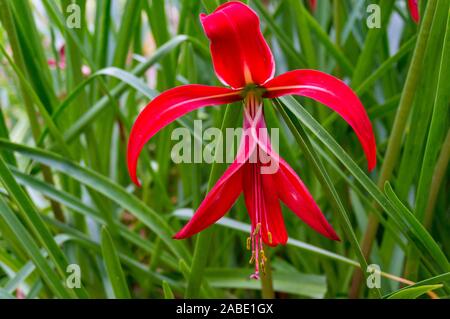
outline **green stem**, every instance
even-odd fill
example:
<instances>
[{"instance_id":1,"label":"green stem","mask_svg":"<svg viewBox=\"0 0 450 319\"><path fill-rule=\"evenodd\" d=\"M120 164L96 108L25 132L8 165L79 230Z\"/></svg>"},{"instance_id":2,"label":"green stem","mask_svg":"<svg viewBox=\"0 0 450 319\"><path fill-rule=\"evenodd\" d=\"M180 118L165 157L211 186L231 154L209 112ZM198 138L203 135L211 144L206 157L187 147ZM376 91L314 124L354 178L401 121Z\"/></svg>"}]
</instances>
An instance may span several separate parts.
<instances>
[{"instance_id":1,"label":"green stem","mask_svg":"<svg viewBox=\"0 0 450 319\"><path fill-rule=\"evenodd\" d=\"M262 298L267 299L274 299L275 295L273 285L272 272L271 265L270 256L268 252L268 248L264 245L264 252L266 257L265 264L265 271L262 273L260 277L262 290Z\"/></svg>"},{"instance_id":2,"label":"green stem","mask_svg":"<svg viewBox=\"0 0 450 319\"><path fill-rule=\"evenodd\" d=\"M425 213L424 224L427 229L430 228L434 213L434 208L441 184L446 173L447 168L450 157L450 129L449 129L444 143L437 161L432 179L431 187L430 187L428 200L426 209Z\"/></svg>"}]
</instances>

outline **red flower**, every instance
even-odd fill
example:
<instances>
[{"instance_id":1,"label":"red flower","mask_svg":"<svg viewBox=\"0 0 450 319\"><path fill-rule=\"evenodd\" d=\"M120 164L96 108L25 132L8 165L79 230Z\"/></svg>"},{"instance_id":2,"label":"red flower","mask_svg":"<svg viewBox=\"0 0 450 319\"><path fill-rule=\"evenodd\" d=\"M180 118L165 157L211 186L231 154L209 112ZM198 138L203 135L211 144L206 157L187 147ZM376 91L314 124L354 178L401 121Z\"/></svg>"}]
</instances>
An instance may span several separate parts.
<instances>
[{"instance_id":1,"label":"red flower","mask_svg":"<svg viewBox=\"0 0 450 319\"><path fill-rule=\"evenodd\" d=\"M408 0L408 5L410 13L411 16L414 21L414 22L418 23L420 19L418 7L418 0Z\"/></svg>"},{"instance_id":2,"label":"red flower","mask_svg":"<svg viewBox=\"0 0 450 319\"><path fill-rule=\"evenodd\" d=\"M314 11L316 10L317 6L317 0L309 0L309 4L311 9Z\"/></svg>"},{"instance_id":3,"label":"red flower","mask_svg":"<svg viewBox=\"0 0 450 319\"><path fill-rule=\"evenodd\" d=\"M243 100L245 105L243 126L248 134L244 134L241 145L235 160L207 195L192 218L174 238L181 239L194 235L217 221L232 207L239 195L243 193L251 222L251 235L246 245L253 250L251 262L255 262L256 270L253 277L258 278L260 267L264 267L263 243L272 246L286 243L288 237L286 231L280 207L280 200L284 202L296 215L317 232L333 240L340 240L322 213L303 183L290 166L272 149L265 124L262 99L292 94L309 97L328 106L342 116L354 130L361 143L368 162L369 170L373 169L376 163L376 146L371 124L363 106L351 89L343 82L327 74L313 70L295 70L273 78L275 67L273 56L260 31L259 18L252 9L240 2L229 2L218 7L214 13L200 16L203 27L209 39L214 69L219 79L231 88L216 87L201 85L185 85L168 90L157 97L148 104L139 115L131 131L128 147L128 168L132 180L139 185L136 175L136 168L138 157L145 143L162 128L187 113L203 106L225 104ZM275 163L278 169L270 172L268 163Z\"/></svg>"}]
</instances>

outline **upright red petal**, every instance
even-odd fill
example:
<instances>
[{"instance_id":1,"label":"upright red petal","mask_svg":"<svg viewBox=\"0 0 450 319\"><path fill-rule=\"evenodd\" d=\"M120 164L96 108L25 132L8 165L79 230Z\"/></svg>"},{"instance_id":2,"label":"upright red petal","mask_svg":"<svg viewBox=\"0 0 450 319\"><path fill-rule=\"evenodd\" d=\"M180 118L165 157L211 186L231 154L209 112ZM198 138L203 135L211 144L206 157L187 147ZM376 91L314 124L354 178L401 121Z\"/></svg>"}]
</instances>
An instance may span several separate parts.
<instances>
[{"instance_id":1,"label":"upright red petal","mask_svg":"<svg viewBox=\"0 0 450 319\"><path fill-rule=\"evenodd\" d=\"M129 174L134 183L140 185L136 175L136 168L139 155L143 147L148 140L161 129L183 115L194 110L205 106L225 104L241 100L240 92L232 89L200 85L185 85L168 90L164 92L150 102L141 112L135 122L131 130L128 144L127 157Z\"/></svg>"},{"instance_id":2,"label":"upright red petal","mask_svg":"<svg viewBox=\"0 0 450 319\"><path fill-rule=\"evenodd\" d=\"M273 77L275 68L273 56L260 30L260 22L258 17L254 11L244 4L240 2L229 2L220 6L210 15L200 14L202 24L206 34L210 41L210 47L215 71L219 79L224 83L234 88L241 88L250 83L258 84L262 84Z\"/></svg>"},{"instance_id":3,"label":"upright red petal","mask_svg":"<svg viewBox=\"0 0 450 319\"><path fill-rule=\"evenodd\" d=\"M418 0L408 0L408 5L411 16L415 23L419 23L420 18L419 13L418 4Z\"/></svg>"},{"instance_id":4,"label":"upright red petal","mask_svg":"<svg viewBox=\"0 0 450 319\"><path fill-rule=\"evenodd\" d=\"M338 236L332 227L328 222L322 213L307 189L295 172L281 157L279 163L280 164L278 172L274 176L274 180L279 198L301 219L312 228L324 236L333 240L339 240Z\"/></svg>"},{"instance_id":5,"label":"upright red petal","mask_svg":"<svg viewBox=\"0 0 450 319\"><path fill-rule=\"evenodd\" d=\"M353 128L364 150L368 163L369 170L372 170L376 164L376 145L371 123L365 110L362 104L354 92L342 81L332 76L322 72L314 70L295 70L283 74L273 79L264 85L267 90L264 97L271 98L287 95L294 94L311 98L329 107L335 111L346 120L349 125Z\"/></svg>"}]
</instances>

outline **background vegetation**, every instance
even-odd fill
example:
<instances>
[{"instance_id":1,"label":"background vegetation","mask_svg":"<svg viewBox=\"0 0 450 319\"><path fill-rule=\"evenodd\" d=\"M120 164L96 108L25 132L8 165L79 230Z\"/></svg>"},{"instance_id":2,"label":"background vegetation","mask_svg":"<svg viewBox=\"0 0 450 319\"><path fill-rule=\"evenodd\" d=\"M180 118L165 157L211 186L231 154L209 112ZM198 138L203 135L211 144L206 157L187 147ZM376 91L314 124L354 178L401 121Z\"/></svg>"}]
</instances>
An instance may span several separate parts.
<instances>
[{"instance_id":1,"label":"background vegetation","mask_svg":"<svg viewBox=\"0 0 450 319\"><path fill-rule=\"evenodd\" d=\"M249 1L261 17L263 31L273 50L279 73L289 69L312 68L328 72L347 81L363 101L376 131L379 163L373 173L367 173L362 150L349 126L326 108L307 99L283 98L266 107L268 125L281 128L281 155L291 164L311 190L315 199L343 240L336 243L321 237L291 214L285 214L290 240L286 246L270 250L271 278L263 282L250 280L249 252L245 248L249 220L242 199L223 220L205 233L210 249L195 244L196 238L177 242L171 238L203 198L209 180L216 180L225 167L221 164L173 164L170 157L172 128L180 125L192 128L194 119L203 119L203 127L227 127L240 125L239 105L211 108L188 115L155 136L140 159L139 174L144 186L138 190L129 180L125 158L128 132L140 109L159 92L183 83L219 84L212 67L207 40L201 28L197 14L214 10L219 1L173 0L122 0L74 1L81 9L81 28L69 28L71 0L0 0L0 298L130 298L216 297L343 298L351 297L446 298L450 293L449 178L450 135L448 117L450 85L450 17L448 0L420 1L421 22L417 26L409 16L405 0L320 0L316 12L300 0L270 1ZM382 274L380 289L367 289L367 264L379 264ZM367 5L378 2L381 9L381 28L367 29ZM66 265L77 264L81 270L81 288L70 289L66 281L73 272Z\"/></svg>"}]
</instances>

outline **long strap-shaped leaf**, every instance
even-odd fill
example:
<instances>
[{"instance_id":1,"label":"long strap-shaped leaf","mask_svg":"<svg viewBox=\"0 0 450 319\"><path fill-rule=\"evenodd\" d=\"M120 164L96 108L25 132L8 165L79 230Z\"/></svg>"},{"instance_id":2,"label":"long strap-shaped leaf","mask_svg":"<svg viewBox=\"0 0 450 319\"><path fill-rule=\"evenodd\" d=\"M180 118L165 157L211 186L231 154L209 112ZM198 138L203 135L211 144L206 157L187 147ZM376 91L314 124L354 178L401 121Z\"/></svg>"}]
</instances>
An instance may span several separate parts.
<instances>
[{"instance_id":1,"label":"long strap-shaped leaf","mask_svg":"<svg viewBox=\"0 0 450 319\"><path fill-rule=\"evenodd\" d=\"M400 230L416 245L420 244L419 248L423 254L430 257L433 262L434 270L435 274L450 271L450 266L446 257L438 245L424 228L420 222L412 215L405 216L398 213L386 197L376 185L349 156L328 132L292 97L283 97L279 99L326 147L349 171L353 176L368 193L386 212L391 217L404 226Z\"/></svg>"},{"instance_id":2,"label":"long strap-shaped leaf","mask_svg":"<svg viewBox=\"0 0 450 319\"><path fill-rule=\"evenodd\" d=\"M122 187L113 182L107 178L87 168L84 168L79 165L56 154L41 149L28 147L23 145L16 144L6 140L0 140L0 148L3 148L18 152L40 163L44 164L73 178L81 183L94 189L109 198L134 215L140 220L162 239L164 243L168 246L177 257L187 260L191 259L184 242L174 241L171 236L175 233L172 229L162 217L135 197Z\"/></svg>"}]
</instances>

